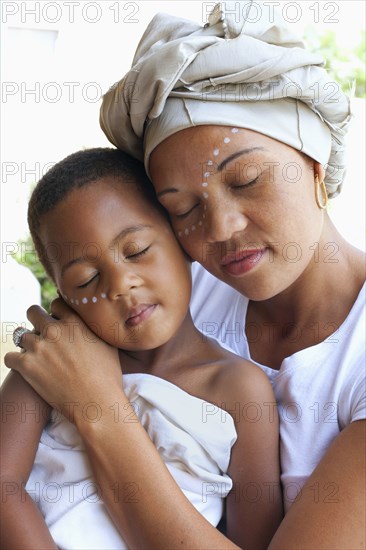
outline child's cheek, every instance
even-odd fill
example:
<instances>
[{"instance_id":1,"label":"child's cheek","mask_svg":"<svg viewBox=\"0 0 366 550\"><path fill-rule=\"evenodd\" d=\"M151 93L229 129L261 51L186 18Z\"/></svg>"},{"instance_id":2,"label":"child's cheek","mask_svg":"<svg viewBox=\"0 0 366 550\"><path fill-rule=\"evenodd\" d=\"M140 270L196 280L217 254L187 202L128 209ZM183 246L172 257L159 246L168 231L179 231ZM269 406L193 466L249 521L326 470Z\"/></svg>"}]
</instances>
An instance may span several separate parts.
<instances>
[{"instance_id":1,"label":"child's cheek","mask_svg":"<svg viewBox=\"0 0 366 550\"><path fill-rule=\"evenodd\" d=\"M63 293L61 293L62 298L72 307L76 306L95 305L99 302L107 298L107 294L103 292L99 294L94 296L79 296L78 298L69 296Z\"/></svg>"}]
</instances>

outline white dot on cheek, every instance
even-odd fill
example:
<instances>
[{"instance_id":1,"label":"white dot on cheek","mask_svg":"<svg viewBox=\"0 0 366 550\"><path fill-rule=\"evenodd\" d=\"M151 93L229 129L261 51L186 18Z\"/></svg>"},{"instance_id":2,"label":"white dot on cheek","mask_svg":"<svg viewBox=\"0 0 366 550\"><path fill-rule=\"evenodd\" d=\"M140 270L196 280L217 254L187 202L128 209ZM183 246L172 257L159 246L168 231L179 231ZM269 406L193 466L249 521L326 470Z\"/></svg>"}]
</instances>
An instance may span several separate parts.
<instances>
[{"instance_id":1,"label":"white dot on cheek","mask_svg":"<svg viewBox=\"0 0 366 550\"><path fill-rule=\"evenodd\" d=\"M79 305L79 300L76 299L75 302L76 305Z\"/></svg>"},{"instance_id":2,"label":"white dot on cheek","mask_svg":"<svg viewBox=\"0 0 366 550\"><path fill-rule=\"evenodd\" d=\"M101 293L101 298L104 299L106 298L106 293Z\"/></svg>"},{"instance_id":3,"label":"white dot on cheek","mask_svg":"<svg viewBox=\"0 0 366 550\"><path fill-rule=\"evenodd\" d=\"M202 185L202 187L207 187L208 186L208 182L203 182Z\"/></svg>"},{"instance_id":4,"label":"white dot on cheek","mask_svg":"<svg viewBox=\"0 0 366 550\"><path fill-rule=\"evenodd\" d=\"M189 234L189 230L187 227L184 232L186 236L187 235Z\"/></svg>"},{"instance_id":5,"label":"white dot on cheek","mask_svg":"<svg viewBox=\"0 0 366 550\"><path fill-rule=\"evenodd\" d=\"M205 179L206 178L210 176L210 172L205 172L204 175Z\"/></svg>"},{"instance_id":6,"label":"white dot on cheek","mask_svg":"<svg viewBox=\"0 0 366 550\"><path fill-rule=\"evenodd\" d=\"M180 230L178 233L178 237L181 237L182 236L182 232Z\"/></svg>"},{"instance_id":7,"label":"white dot on cheek","mask_svg":"<svg viewBox=\"0 0 366 550\"><path fill-rule=\"evenodd\" d=\"M88 303L88 298L84 297L82 299L82 303L84 304Z\"/></svg>"},{"instance_id":8,"label":"white dot on cheek","mask_svg":"<svg viewBox=\"0 0 366 550\"><path fill-rule=\"evenodd\" d=\"M229 143L231 141L230 138L226 137L224 139L224 143Z\"/></svg>"},{"instance_id":9,"label":"white dot on cheek","mask_svg":"<svg viewBox=\"0 0 366 550\"><path fill-rule=\"evenodd\" d=\"M233 128L232 127L231 132L235 134L236 132L237 134L239 130L238 129L238 128Z\"/></svg>"},{"instance_id":10,"label":"white dot on cheek","mask_svg":"<svg viewBox=\"0 0 366 550\"><path fill-rule=\"evenodd\" d=\"M212 160L208 160L207 163L207 165L212 166L213 165L213 161Z\"/></svg>"},{"instance_id":11,"label":"white dot on cheek","mask_svg":"<svg viewBox=\"0 0 366 550\"><path fill-rule=\"evenodd\" d=\"M74 302L74 300L72 299L70 299L71 304L75 303Z\"/></svg>"},{"instance_id":12,"label":"white dot on cheek","mask_svg":"<svg viewBox=\"0 0 366 550\"><path fill-rule=\"evenodd\" d=\"M93 296L95 297L92 297L92 302L95 303L97 302L97 297Z\"/></svg>"},{"instance_id":13,"label":"white dot on cheek","mask_svg":"<svg viewBox=\"0 0 366 550\"><path fill-rule=\"evenodd\" d=\"M215 148L217 149L214 149L213 154L214 156L218 156L219 154L219 149Z\"/></svg>"},{"instance_id":14,"label":"white dot on cheek","mask_svg":"<svg viewBox=\"0 0 366 550\"><path fill-rule=\"evenodd\" d=\"M203 196L206 200L208 197L209 196L207 192L203 192Z\"/></svg>"}]
</instances>

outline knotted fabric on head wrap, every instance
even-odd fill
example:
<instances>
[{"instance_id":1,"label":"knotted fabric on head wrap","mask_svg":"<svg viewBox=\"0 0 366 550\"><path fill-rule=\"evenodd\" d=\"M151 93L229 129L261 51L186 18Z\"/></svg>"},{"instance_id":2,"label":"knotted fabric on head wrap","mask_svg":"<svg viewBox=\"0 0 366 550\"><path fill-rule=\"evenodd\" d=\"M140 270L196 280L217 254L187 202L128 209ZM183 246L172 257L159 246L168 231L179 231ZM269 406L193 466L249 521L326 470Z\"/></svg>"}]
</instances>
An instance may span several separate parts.
<instances>
[{"instance_id":1,"label":"knotted fabric on head wrap","mask_svg":"<svg viewBox=\"0 0 366 550\"><path fill-rule=\"evenodd\" d=\"M204 27L190 21L165 14L156 15L147 28L136 51L131 70L105 94L101 109L100 121L103 130L113 144L144 162L148 172L150 154L158 144L174 133L191 126L212 124L252 129L281 141L303 152L323 165L326 170L325 183L330 199L339 193L345 173L344 140L351 119L350 102L337 83L329 78L321 56L307 51L303 44L263 2L259 0L255 2L224 2L217 4Z\"/></svg>"}]
</instances>

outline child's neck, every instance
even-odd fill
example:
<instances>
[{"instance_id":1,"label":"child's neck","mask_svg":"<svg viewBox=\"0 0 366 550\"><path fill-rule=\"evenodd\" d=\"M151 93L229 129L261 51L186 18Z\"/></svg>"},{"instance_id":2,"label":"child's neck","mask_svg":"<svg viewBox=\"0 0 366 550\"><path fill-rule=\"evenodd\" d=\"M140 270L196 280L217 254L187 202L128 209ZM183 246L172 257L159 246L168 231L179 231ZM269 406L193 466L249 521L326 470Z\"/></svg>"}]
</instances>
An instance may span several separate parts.
<instances>
[{"instance_id":1,"label":"child's neck","mask_svg":"<svg viewBox=\"0 0 366 550\"><path fill-rule=\"evenodd\" d=\"M129 351L121 350L119 355L123 374L136 373L148 373L158 376L165 377L168 373L185 366L194 359L195 350L201 349L204 337L197 329L192 320L189 311L183 322L177 332L168 342L157 348L150 350Z\"/></svg>"}]
</instances>

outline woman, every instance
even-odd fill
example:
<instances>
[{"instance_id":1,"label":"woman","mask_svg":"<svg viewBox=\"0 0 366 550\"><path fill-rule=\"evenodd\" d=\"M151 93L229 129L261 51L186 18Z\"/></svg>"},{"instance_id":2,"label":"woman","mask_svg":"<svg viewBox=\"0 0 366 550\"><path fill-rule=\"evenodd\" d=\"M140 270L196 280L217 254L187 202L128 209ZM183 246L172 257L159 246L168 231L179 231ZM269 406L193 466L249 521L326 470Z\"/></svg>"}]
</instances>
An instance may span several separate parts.
<instances>
[{"instance_id":1,"label":"woman","mask_svg":"<svg viewBox=\"0 0 366 550\"><path fill-rule=\"evenodd\" d=\"M270 375L280 408L282 480L287 513L269 548L353 548L365 546L364 460L365 401L363 375L364 255L341 238L326 212L327 199L338 194L344 176L344 136L351 118L348 99L328 78L320 56L311 54L283 26L256 19L248 9L239 22L227 3L215 9L206 27L168 16L156 16L145 32L133 61L133 69L104 98L101 115L102 126L112 143L143 160L161 202L170 214L174 230L187 253L212 273L196 267L192 311L199 328L218 336L240 354L257 362ZM106 412L103 423L90 427L79 414L75 421L83 437L107 506L121 531L128 534L133 544L147 547L230 548L232 543L205 524L179 495L140 428L113 424L107 413L109 404L125 399L117 389L112 396L103 380L97 397L76 370L96 376L87 366L105 362L112 373L116 371L110 353L98 342L88 347L77 337L70 352L63 336L52 346L38 336L27 336L24 355L8 355L7 365L20 371L41 395L59 404L100 399ZM144 490L142 501L135 509L113 501L112 482L126 482L131 475ZM58 328L76 320L63 303L53 306ZM31 308L29 317L43 334L51 322L45 314ZM145 459L155 469L160 491L155 493L144 473ZM255 487L257 499L270 498L270 488ZM249 498L246 488L238 488L238 498ZM112 466L108 458L111 454L118 459ZM264 413L253 406L257 417ZM130 446L121 444L128 438Z\"/></svg>"}]
</instances>

